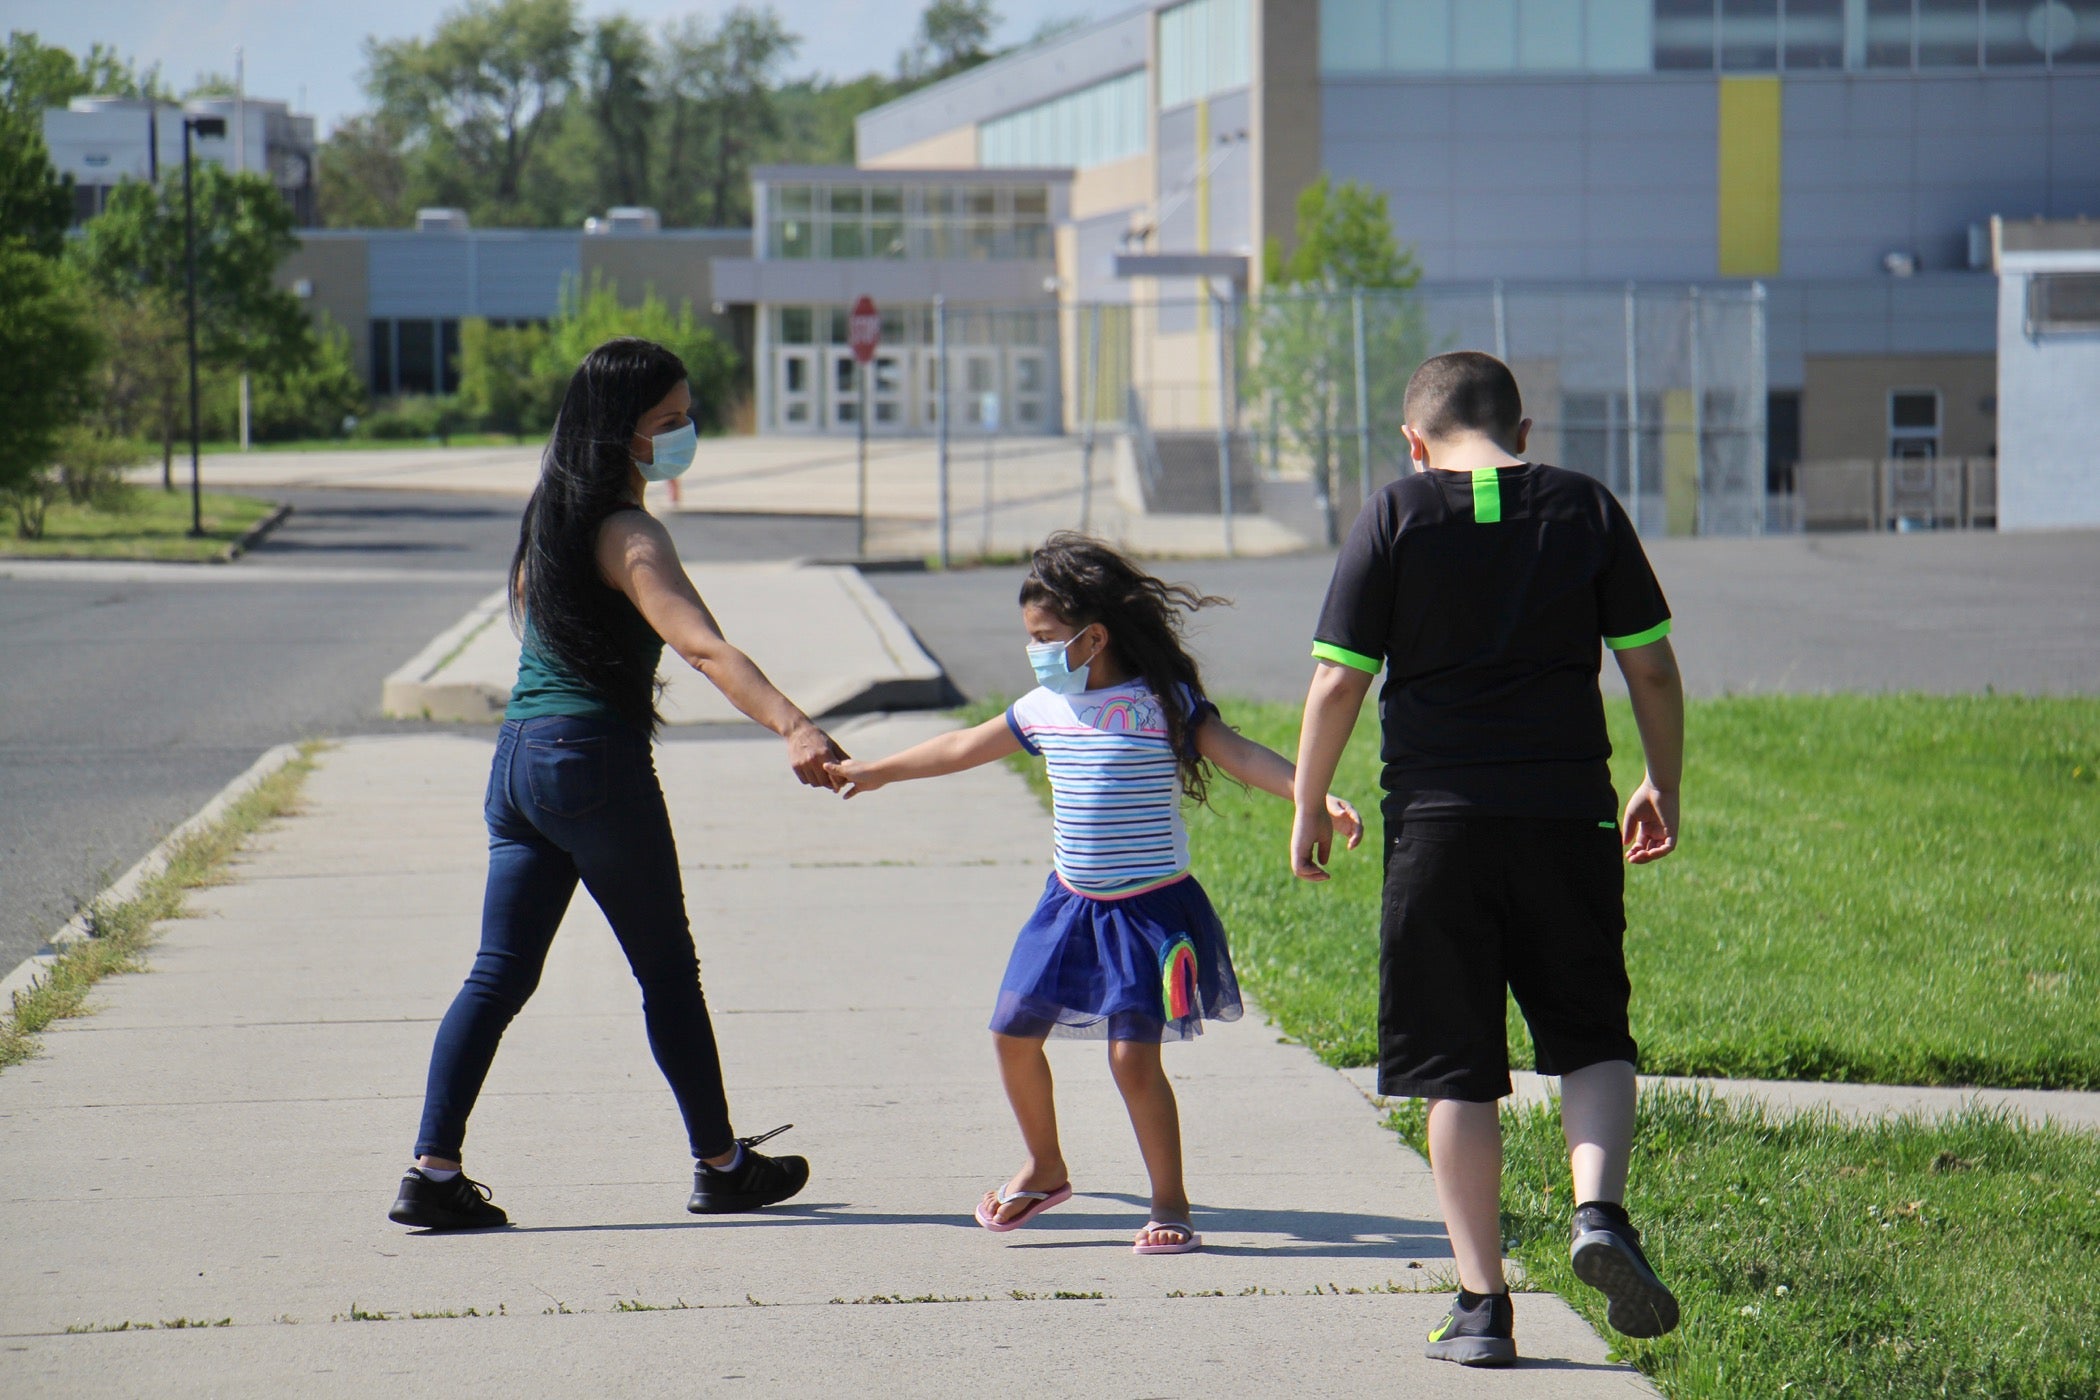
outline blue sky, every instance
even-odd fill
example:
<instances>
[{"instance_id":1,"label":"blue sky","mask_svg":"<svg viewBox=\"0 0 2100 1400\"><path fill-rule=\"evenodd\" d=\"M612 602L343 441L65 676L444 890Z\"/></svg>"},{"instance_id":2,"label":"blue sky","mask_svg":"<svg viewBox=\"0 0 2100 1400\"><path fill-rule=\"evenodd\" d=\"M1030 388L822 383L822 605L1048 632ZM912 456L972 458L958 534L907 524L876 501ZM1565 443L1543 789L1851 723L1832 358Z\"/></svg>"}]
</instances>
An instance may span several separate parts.
<instances>
[{"instance_id":1,"label":"blue sky","mask_svg":"<svg viewBox=\"0 0 2100 1400\"><path fill-rule=\"evenodd\" d=\"M428 33L445 7L426 0L65 0L7 0L4 24L78 52L101 40L145 65L156 63L179 90L204 71L232 72L234 46L244 46L248 92L298 103L318 117L321 133L366 105L359 83L363 40L369 35L392 38ZM790 72L851 76L875 69L890 71L916 24L920 0L772 0L789 28L803 37ZM1131 0L996 0L1003 21L999 43L1016 43L1049 19L1077 15L1099 18L1129 7ZM718 15L733 7L734 0L581 0L588 17L624 11L655 27L690 14Z\"/></svg>"}]
</instances>

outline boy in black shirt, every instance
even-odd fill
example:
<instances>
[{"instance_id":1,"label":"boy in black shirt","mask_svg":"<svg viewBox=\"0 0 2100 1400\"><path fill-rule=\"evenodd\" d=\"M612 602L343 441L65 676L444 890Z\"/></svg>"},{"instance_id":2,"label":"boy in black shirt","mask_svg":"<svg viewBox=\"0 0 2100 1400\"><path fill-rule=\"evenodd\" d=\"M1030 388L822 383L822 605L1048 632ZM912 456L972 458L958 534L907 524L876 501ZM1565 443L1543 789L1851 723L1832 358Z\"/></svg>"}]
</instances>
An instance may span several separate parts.
<instances>
[{"instance_id":1,"label":"boy in black shirt","mask_svg":"<svg viewBox=\"0 0 2100 1400\"><path fill-rule=\"evenodd\" d=\"M1634 1123L1636 1046L1628 1031L1621 852L1636 865L1669 855L1676 841L1684 711L1667 606L1629 518L1604 486L1588 476L1522 460L1530 425L1508 367L1487 354L1460 352L1425 361L1407 385L1404 432L1418 473L1377 492L1343 546L1319 622L1298 758L1292 864L1299 877L1321 881L1331 838L1324 797L1362 702L1380 668L1386 871L1381 932L1380 1093L1428 1098L1431 1162L1458 1268L1461 1296L1429 1339L1428 1356L1480 1366L1516 1359L1499 1230L1501 1143L1497 1100L1509 1094L1504 986L1514 994L1535 1040L1539 1072L1557 1075L1575 1189L1574 1271L1609 1297L1611 1326L1631 1336L1658 1336L1677 1325L1678 1303L1648 1265L1622 1204ZM1630 693L1648 770L1618 822L1607 763L1610 751L1598 683L1600 637L1619 663Z\"/></svg>"}]
</instances>

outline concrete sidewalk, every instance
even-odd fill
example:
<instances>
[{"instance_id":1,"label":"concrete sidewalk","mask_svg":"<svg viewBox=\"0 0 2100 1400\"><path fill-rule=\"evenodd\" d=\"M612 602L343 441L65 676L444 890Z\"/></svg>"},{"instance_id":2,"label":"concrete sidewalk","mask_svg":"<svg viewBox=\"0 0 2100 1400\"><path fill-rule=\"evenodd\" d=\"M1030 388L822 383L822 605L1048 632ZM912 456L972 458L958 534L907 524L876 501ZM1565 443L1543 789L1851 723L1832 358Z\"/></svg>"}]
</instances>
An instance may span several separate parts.
<instances>
[{"instance_id":1,"label":"concrete sidewalk","mask_svg":"<svg viewBox=\"0 0 2100 1400\"><path fill-rule=\"evenodd\" d=\"M635 988L594 905L576 901L535 1000L508 1037L474 1122L468 1169L492 1184L518 1228L485 1235L416 1237L383 1219L414 1130L430 1036L474 949L486 850L478 813L491 745L478 737L352 739L322 758L300 815L263 836L231 884L196 895L200 917L170 925L148 972L98 988L99 1014L54 1028L45 1055L0 1078L0 1395L836 1394L1613 1396L1652 1394L1561 1301L1539 1294L1517 1300L1523 1369L1483 1374L1422 1360L1419 1339L1444 1308L1448 1258L1425 1165L1385 1130L1351 1085L1253 1017L1171 1051L1205 1253L1141 1260L1129 1244L1144 1215L1144 1174L1098 1045L1058 1046L1062 1122L1080 1196L1030 1229L993 1237L970 1221L971 1202L1013 1169L1019 1149L982 1028L1011 937L1045 876L1048 818L1017 777L997 767L845 803L794 786L770 737L671 742L658 748L740 1132L798 1124L777 1146L812 1157L815 1177L802 1198L759 1216L696 1219L682 1210L691 1168L674 1108L647 1052ZM937 732L940 720L887 719L840 726L853 750L883 752Z\"/></svg>"}]
</instances>

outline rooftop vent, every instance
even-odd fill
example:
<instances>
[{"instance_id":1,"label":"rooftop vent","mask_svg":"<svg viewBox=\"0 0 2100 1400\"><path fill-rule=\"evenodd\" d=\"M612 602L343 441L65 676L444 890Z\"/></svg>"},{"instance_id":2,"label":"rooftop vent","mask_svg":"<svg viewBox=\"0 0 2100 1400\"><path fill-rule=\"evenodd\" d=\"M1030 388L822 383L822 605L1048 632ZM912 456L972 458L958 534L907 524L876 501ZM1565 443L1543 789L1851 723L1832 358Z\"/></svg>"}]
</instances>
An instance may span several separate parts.
<instances>
[{"instance_id":1,"label":"rooftop vent","mask_svg":"<svg viewBox=\"0 0 2100 1400\"><path fill-rule=\"evenodd\" d=\"M470 227L469 217L463 209L445 207L427 207L417 209L415 228L418 233L466 233Z\"/></svg>"},{"instance_id":2,"label":"rooftop vent","mask_svg":"<svg viewBox=\"0 0 2100 1400\"><path fill-rule=\"evenodd\" d=\"M592 217L586 220L584 227L586 234L598 235L641 234L661 232L662 223L659 213L655 208L639 206L617 206L609 209L603 217Z\"/></svg>"}]
</instances>

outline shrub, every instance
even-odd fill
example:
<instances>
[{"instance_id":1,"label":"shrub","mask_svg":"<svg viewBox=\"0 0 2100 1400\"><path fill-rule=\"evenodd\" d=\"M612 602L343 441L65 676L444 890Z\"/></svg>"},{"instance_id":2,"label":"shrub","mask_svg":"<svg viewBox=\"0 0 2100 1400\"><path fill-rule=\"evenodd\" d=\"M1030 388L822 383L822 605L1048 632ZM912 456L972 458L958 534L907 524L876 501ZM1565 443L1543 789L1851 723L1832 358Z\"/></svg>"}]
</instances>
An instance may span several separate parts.
<instances>
[{"instance_id":1,"label":"shrub","mask_svg":"<svg viewBox=\"0 0 2100 1400\"><path fill-rule=\"evenodd\" d=\"M370 439L400 441L424 439L442 441L472 426L472 416L455 396L414 395L382 402L356 423L354 436Z\"/></svg>"},{"instance_id":2,"label":"shrub","mask_svg":"<svg viewBox=\"0 0 2100 1400\"><path fill-rule=\"evenodd\" d=\"M459 360L459 398L464 409L484 428L518 435L543 433L551 427L568 376L543 361L550 333L546 326L495 327L479 317L462 321Z\"/></svg>"},{"instance_id":3,"label":"shrub","mask_svg":"<svg viewBox=\"0 0 2100 1400\"><path fill-rule=\"evenodd\" d=\"M563 389L581 361L595 346L618 336L635 336L658 342L678 354L687 366L693 397L693 415L701 431L719 431L727 421L738 363L734 350L710 328L699 323L689 303L681 303L674 309L650 288L639 306L622 306L610 280L601 271L581 286L572 281L563 288L560 313L547 327L547 341L535 358L535 369Z\"/></svg>"}]
</instances>

